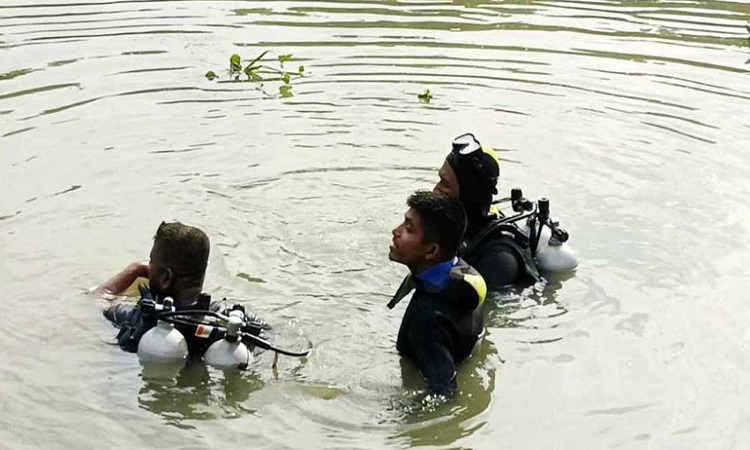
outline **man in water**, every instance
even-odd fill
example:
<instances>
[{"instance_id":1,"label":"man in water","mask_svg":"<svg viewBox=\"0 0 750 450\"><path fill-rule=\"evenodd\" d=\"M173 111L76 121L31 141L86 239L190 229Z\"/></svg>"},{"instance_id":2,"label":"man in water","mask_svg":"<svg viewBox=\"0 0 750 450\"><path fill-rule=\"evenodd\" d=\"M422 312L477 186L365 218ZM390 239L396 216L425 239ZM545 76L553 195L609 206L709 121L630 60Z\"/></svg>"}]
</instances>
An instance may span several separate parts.
<instances>
[{"instance_id":1,"label":"man in water","mask_svg":"<svg viewBox=\"0 0 750 450\"><path fill-rule=\"evenodd\" d=\"M135 282L137 278L147 278L152 293L164 297L170 296L178 306L186 306L196 302L202 290L210 249L209 238L202 230L176 222L168 223L162 222L157 230L150 256L150 261L133 263L106 282L96 288L95 292L117 295L122 293Z\"/></svg>"},{"instance_id":2,"label":"man in water","mask_svg":"<svg viewBox=\"0 0 750 450\"><path fill-rule=\"evenodd\" d=\"M148 295L155 299L171 297L177 310L205 310L217 312L227 309L226 302L211 302L211 296L202 292L210 249L209 237L200 229L177 222L168 223L162 222L155 235L149 261L132 263L114 277L95 289L95 293L117 295L123 293L139 278L149 279ZM143 321L139 304L120 303L107 307L104 311L104 316L120 329L117 336L118 344L127 351L136 352L141 336L153 326ZM186 338L190 356L200 356L215 339L210 336L177 326ZM266 323L250 313L249 319L256 322L260 331L271 329ZM244 308L236 304L235 308Z\"/></svg>"},{"instance_id":3,"label":"man in water","mask_svg":"<svg viewBox=\"0 0 750 450\"><path fill-rule=\"evenodd\" d=\"M451 396L456 390L456 365L469 356L483 329L482 304L486 294L486 286L481 276L456 255L466 224L466 216L459 201L429 191L418 191L408 198L409 209L405 214L403 222L392 231L393 236L388 259L408 266L410 272L388 305L391 309L414 288L415 291L403 317L397 340L397 350L401 355L414 361L428 384L428 394Z\"/></svg>"},{"instance_id":4,"label":"man in water","mask_svg":"<svg viewBox=\"0 0 750 450\"><path fill-rule=\"evenodd\" d=\"M462 203L467 215L467 229L462 247L461 256L483 276L491 292L512 284L539 280L539 274L527 244L519 241L512 236L501 232L487 234L481 233L501 215L492 205L493 194L497 194L497 181L499 174L498 160L493 150L482 146L473 134L465 134L456 138L452 144L452 149L439 171L439 180L433 191L458 200Z\"/></svg>"}]
</instances>

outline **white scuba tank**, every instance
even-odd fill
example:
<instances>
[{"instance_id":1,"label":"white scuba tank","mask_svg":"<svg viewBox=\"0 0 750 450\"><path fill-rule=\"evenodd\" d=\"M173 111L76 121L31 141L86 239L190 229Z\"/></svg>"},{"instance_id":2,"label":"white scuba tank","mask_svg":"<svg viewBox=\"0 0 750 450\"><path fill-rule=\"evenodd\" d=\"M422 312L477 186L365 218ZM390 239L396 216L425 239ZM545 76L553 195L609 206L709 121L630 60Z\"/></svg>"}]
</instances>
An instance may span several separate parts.
<instances>
[{"instance_id":1,"label":"white scuba tank","mask_svg":"<svg viewBox=\"0 0 750 450\"><path fill-rule=\"evenodd\" d=\"M555 235L547 239L546 245L542 248L541 243L537 249L536 260L538 265L543 271L559 273L570 272L576 269L578 265L578 259L571 247L565 242L560 241ZM544 238L544 233L541 234Z\"/></svg>"},{"instance_id":2,"label":"white scuba tank","mask_svg":"<svg viewBox=\"0 0 750 450\"><path fill-rule=\"evenodd\" d=\"M180 331L174 328L173 324L159 319L157 325L144 334L139 341L137 352L140 361L145 362L170 362L184 360L188 354L187 343L185 338ZM164 309L168 311L172 309L172 299L167 297L164 301Z\"/></svg>"},{"instance_id":3,"label":"white scuba tank","mask_svg":"<svg viewBox=\"0 0 750 450\"><path fill-rule=\"evenodd\" d=\"M229 316L227 327L226 337L212 344L204 355L204 359L207 364L217 368L224 369L237 368L244 369L251 363L253 358L251 353L247 347L240 338L240 330L243 322L244 314L240 311L232 311Z\"/></svg>"},{"instance_id":4,"label":"white scuba tank","mask_svg":"<svg viewBox=\"0 0 750 450\"><path fill-rule=\"evenodd\" d=\"M549 226L543 226L540 235L535 257L536 262L539 269L546 272L561 273L570 272L576 269L578 265L578 258L570 245L559 238L554 236ZM523 232L530 237L530 226L527 222L522 228Z\"/></svg>"}]
</instances>

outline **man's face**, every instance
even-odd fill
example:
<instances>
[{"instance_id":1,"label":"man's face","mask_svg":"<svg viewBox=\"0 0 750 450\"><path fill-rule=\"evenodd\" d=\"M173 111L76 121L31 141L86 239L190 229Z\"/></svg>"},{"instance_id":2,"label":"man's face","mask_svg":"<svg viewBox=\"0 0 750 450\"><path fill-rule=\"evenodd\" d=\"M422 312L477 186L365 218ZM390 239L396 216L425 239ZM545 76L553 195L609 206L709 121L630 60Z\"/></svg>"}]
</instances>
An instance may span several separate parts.
<instances>
[{"instance_id":1,"label":"man's face","mask_svg":"<svg viewBox=\"0 0 750 450\"><path fill-rule=\"evenodd\" d=\"M405 213L403 222L394 229L392 231L393 238L389 253L389 259L396 262L412 267L418 267L424 264L434 252L436 244L426 244L424 241L424 234L420 218L418 213L411 208Z\"/></svg>"},{"instance_id":2,"label":"man's face","mask_svg":"<svg viewBox=\"0 0 750 450\"><path fill-rule=\"evenodd\" d=\"M444 195L450 198L459 198L459 183L456 175L446 159L443 164L438 173L440 179L433 189L433 192L439 194Z\"/></svg>"}]
</instances>

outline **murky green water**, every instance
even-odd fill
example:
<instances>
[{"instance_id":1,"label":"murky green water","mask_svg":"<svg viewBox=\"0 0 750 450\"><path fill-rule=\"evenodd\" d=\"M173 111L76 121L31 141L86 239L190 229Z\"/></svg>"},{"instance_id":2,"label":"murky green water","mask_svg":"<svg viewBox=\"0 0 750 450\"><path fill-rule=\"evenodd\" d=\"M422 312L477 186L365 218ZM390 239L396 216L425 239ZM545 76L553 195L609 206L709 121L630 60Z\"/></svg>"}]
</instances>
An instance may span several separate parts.
<instances>
[{"instance_id":1,"label":"murky green water","mask_svg":"<svg viewBox=\"0 0 750 450\"><path fill-rule=\"evenodd\" d=\"M624 1L49 1L8 0L0 3L0 281L5 296L0 304L0 448L410 448L743 448L750 437L750 367L747 295L750 174L750 53L747 36L750 2ZM469 130L502 152L502 191L521 185L529 196L549 196L583 261L577 275L490 307L486 340L460 371L460 396L434 412L411 412L408 401L414 371L402 373L394 343L403 305L391 312L384 306L404 272L386 259L391 228L398 223L411 190L430 187L451 139ZM275 376L267 354L251 372L235 377L192 365L169 384L144 380L137 358L106 344L114 334L85 290L131 262L146 257L156 225L172 218L206 229L213 243L207 291L244 300L279 328L284 346L315 345L309 360L282 358ZM265 49L295 56L290 66L305 65L306 77L292 81L291 96L281 97L276 84L218 83L203 78L208 69L224 75L232 52L249 61ZM435 95L429 104L416 98L426 88Z\"/></svg>"}]
</instances>

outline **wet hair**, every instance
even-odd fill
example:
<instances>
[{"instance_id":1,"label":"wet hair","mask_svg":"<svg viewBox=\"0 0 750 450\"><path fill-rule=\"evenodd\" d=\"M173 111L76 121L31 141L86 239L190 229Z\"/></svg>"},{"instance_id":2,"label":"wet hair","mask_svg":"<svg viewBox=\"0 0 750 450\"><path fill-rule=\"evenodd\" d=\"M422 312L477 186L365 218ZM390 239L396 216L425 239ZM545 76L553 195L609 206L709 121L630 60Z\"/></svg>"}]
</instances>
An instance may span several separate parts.
<instances>
[{"instance_id":1,"label":"wet hair","mask_svg":"<svg viewBox=\"0 0 750 450\"><path fill-rule=\"evenodd\" d=\"M417 191L407 199L407 205L419 215L423 230L425 243L436 243L441 247L442 256L448 258L456 255L459 246L466 228L466 217L464 209L459 200L429 191Z\"/></svg>"},{"instance_id":2,"label":"wet hair","mask_svg":"<svg viewBox=\"0 0 750 450\"><path fill-rule=\"evenodd\" d=\"M158 257L165 264L171 267L176 276L188 278L196 282L202 281L206 270L210 249L210 242L208 236L200 229L177 222L162 222L158 228L154 240L154 246L158 251Z\"/></svg>"}]
</instances>

